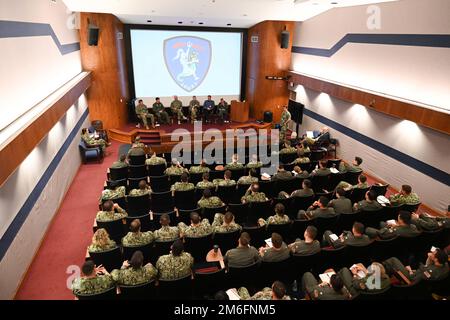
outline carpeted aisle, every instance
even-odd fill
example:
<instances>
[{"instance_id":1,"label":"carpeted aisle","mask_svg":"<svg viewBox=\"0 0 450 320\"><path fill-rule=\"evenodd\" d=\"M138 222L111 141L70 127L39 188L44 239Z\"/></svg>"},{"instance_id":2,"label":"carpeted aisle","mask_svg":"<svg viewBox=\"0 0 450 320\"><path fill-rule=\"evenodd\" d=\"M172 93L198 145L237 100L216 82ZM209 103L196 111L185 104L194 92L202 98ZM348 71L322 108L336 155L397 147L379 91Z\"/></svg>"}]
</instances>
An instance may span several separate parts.
<instances>
[{"instance_id":1,"label":"carpeted aisle","mask_svg":"<svg viewBox=\"0 0 450 320\"><path fill-rule=\"evenodd\" d=\"M16 299L74 299L73 295L66 285L66 281L70 275L66 271L69 267L74 265L81 266L88 246L92 237L92 227L95 215L98 210L98 198L101 192L106 176L106 170L118 157L118 151L120 143L112 141L112 145L107 150L107 154L102 164L94 162L85 165L81 165L65 197L59 210L55 216L39 249L16 295Z\"/></svg>"}]
</instances>

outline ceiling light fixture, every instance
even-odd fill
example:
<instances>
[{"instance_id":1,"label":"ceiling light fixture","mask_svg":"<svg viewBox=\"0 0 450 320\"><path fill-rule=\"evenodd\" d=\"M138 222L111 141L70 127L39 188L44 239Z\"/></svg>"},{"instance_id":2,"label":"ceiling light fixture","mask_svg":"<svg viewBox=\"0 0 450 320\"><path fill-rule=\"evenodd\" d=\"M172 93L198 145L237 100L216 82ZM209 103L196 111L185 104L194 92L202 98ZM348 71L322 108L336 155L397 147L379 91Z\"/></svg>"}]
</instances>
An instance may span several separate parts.
<instances>
[{"instance_id":1,"label":"ceiling light fixture","mask_svg":"<svg viewBox=\"0 0 450 320\"><path fill-rule=\"evenodd\" d=\"M203 22L199 22L199 25L203 25L204 23Z\"/></svg>"},{"instance_id":2,"label":"ceiling light fixture","mask_svg":"<svg viewBox=\"0 0 450 320\"><path fill-rule=\"evenodd\" d=\"M148 23L151 23L153 21L151 20L147 20Z\"/></svg>"},{"instance_id":3,"label":"ceiling light fixture","mask_svg":"<svg viewBox=\"0 0 450 320\"><path fill-rule=\"evenodd\" d=\"M183 22L182 21L178 21L178 24L182 24Z\"/></svg>"}]
</instances>

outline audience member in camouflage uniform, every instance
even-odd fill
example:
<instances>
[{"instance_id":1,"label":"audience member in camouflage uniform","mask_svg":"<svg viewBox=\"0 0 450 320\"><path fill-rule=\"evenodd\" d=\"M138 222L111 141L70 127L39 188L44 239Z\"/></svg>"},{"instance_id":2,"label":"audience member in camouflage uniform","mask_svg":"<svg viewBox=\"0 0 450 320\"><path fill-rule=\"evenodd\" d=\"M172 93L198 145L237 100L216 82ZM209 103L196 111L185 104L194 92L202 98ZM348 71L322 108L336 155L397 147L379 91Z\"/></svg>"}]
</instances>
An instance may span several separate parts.
<instances>
[{"instance_id":1,"label":"audience member in camouflage uniform","mask_svg":"<svg viewBox=\"0 0 450 320\"><path fill-rule=\"evenodd\" d=\"M223 206L224 204L220 198L216 196L211 196L211 190L209 189L204 189L202 198L198 201L198 206L201 208L218 208Z\"/></svg>"},{"instance_id":2,"label":"audience member in camouflage uniform","mask_svg":"<svg viewBox=\"0 0 450 320\"><path fill-rule=\"evenodd\" d=\"M279 281L275 281L271 288L266 287L252 296L251 296L246 288L242 287L238 289L238 293L242 300L290 300L290 297L286 293L286 289L283 283Z\"/></svg>"},{"instance_id":3,"label":"audience member in camouflage uniform","mask_svg":"<svg viewBox=\"0 0 450 320\"><path fill-rule=\"evenodd\" d=\"M224 179L214 179L213 182L215 186L231 186L236 185L236 181L231 179L232 174L230 170L226 170L224 174Z\"/></svg>"},{"instance_id":4,"label":"audience member in camouflage uniform","mask_svg":"<svg viewBox=\"0 0 450 320\"><path fill-rule=\"evenodd\" d=\"M141 180L139 183L139 188L137 189L132 189L129 194L129 196L134 197L136 197L150 194L152 191L151 187L149 186L145 180Z\"/></svg>"},{"instance_id":5,"label":"audience member in camouflage uniform","mask_svg":"<svg viewBox=\"0 0 450 320\"><path fill-rule=\"evenodd\" d=\"M268 200L265 194L261 192L259 192L259 184L257 183L253 183L247 191L245 195L241 198L242 203L257 202L263 202Z\"/></svg>"},{"instance_id":6,"label":"audience member in camouflage uniform","mask_svg":"<svg viewBox=\"0 0 450 320\"><path fill-rule=\"evenodd\" d=\"M242 227L234 221L234 215L230 212L228 212L224 214L226 215L220 213L216 213L214 217L214 221L212 225L214 234L215 233L225 233L232 232L238 230L242 230Z\"/></svg>"},{"instance_id":7,"label":"audience member in camouflage uniform","mask_svg":"<svg viewBox=\"0 0 450 320\"><path fill-rule=\"evenodd\" d=\"M307 143L308 142L304 142L297 145L297 154L300 158L306 154L311 153L311 151Z\"/></svg>"},{"instance_id":8,"label":"audience member in camouflage uniform","mask_svg":"<svg viewBox=\"0 0 450 320\"><path fill-rule=\"evenodd\" d=\"M189 104L189 109L191 116L191 122L194 123L194 122L197 118L200 106L200 102L197 100L196 96L193 96L192 99Z\"/></svg>"},{"instance_id":9,"label":"audience member in camouflage uniform","mask_svg":"<svg viewBox=\"0 0 450 320\"><path fill-rule=\"evenodd\" d=\"M213 182L209 181L209 174L208 172L204 172L202 176L202 181L198 182L196 186L197 189L210 189L215 188L215 186Z\"/></svg>"},{"instance_id":10,"label":"audience member in camouflage uniform","mask_svg":"<svg viewBox=\"0 0 450 320\"><path fill-rule=\"evenodd\" d=\"M244 176L240 177L237 183L240 184L249 185L253 183L258 183L258 176L256 170L253 168L249 170L249 174L246 176Z\"/></svg>"},{"instance_id":11,"label":"audience member in camouflage uniform","mask_svg":"<svg viewBox=\"0 0 450 320\"><path fill-rule=\"evenodd\" d=\"M140 156L145 155L145 151L144 149L146 148L145 143L144 145L141 141L140 135L135 138L135 140L128 152L128 157L133 156Z\"/></svg>"},{"instance_id":12,"label":"audience member in camouflage uniform","mask_svg":"<svg viewBox=\"0 0 450 320\"><path fill-rule=\"evenodd\" d=\"M290 222L290 220L289 216L285 215L285 208L283 204L279 203L277 204L276 204L274 209L275 211L275 215L273 216L268 217L267 220L260 218L258 221L260 225L271 224L285 224Z\"/></svg>"},{"instance_id":13,"label":"audience member in camouflage uniform","mask_svg":"<svg viewBox=\"0 0 450 320\"><path fill-rule=\"evenodd\" d=\"M136 219L131 222L130 227L130 231L126 236L122 238L122 245L128 247L138 246L142 246L150 243L153 242L154 238L153 233L150 231L145 232L141 232L141 224L139 219Z\"/></svg>"},{"instance_id":14,"label":"audience member in camouflage uniform","mask_svg":"<svg viewBox=\"0 0 450 320\"><path fill-rule=\"evenodd\" d=\"M156 264L156 268L158 269L158 273L159 279L172 280L186 277L192 274L192 268L194 260L192 256L188 252L183 252L184 248L182 240L176 240L173 244L171 248L171 253L167 255L160 256Z\"/></svg>"},{"instance_id":15,"label":"audience member in camouflage uniform","mask_svg":"<svg viewBox=\"0 0 450 320\"><path fill-rule=\"evenodd\" d=\"M96 220L102 222L108 222L123 219L128 216L127 212L123 209L117 204L115 204L110 200L105 201L102 206L103 210L98 212L96 216Z\"/></svg>"},{"instance_id":16,"label":"audience member in camouflage uniform","mask_svg":"<svg viewBox=\"0 0 450 320\"><path fill-rule=\"evenodd\" d=\"M310 159L309 158L302 155L299 155L299 157L295 159L295 160L291 163L295 165L305 163L310 163Z\"/></svg>"},{"instance_id":17,"label":"audience member in camouflage uniform","mask_svg":"<svg viewBox=\"0 0 450 320\"><path fill-rule=\"evenodd\" d=\"M118 169L121 168L128 167L128 164L126 160L126 156L125 154L121 154L119 160L114 162L113 163L110 168Z\"/></svg>"},{"instance_id":18,"label":"audience member in camouflage uniform","mask_svg":"<svg viewBox=\"0 0 450 320\"><path fill-rule=\"evenodd\" d=\"M173 159L172 162L171 166L166 169L164 173L167 175L181 175L186 172L187 174L188 170L181 165L176 159Z\"/></svg>"},{"instance_id":19,"label":"audience member in camouflage uniform","mask_svg":"<svg viewBox=\"0 0 450 320\"><path fill-rule=\"evenodd\" d=\"M309 172L305 170L302 170L301 167L297 166L294 166L293 171L294 178L295 177L305 179L309 178L310 176Z\"/></svg>"},{"instance_id":20,"label":"audience member in camouflage uniform","mask_svg":"<svg viewBox=\"0 0 450 320\"><path fill-rule=\"evenodd\" d=\"M168 124L169 122L169 118L168 114L165 110L164 106L163 105L160 101L160 99L161 98L157 97L155 102L153 105L153 110L158 119L158 121L162 124Z\"/></svg>"},{"instance_id":21,"label":"audience member in camouflage uniform","mask_svg":"<svg viewBox=\"0 0 450 320\"><path fill-rule=\"evenodd\" d=\"M87 260L83 265L81 269L82 273L82 277L74 280L72 284L72 290L75 295L89 295L98 294L106 291L116 286L111 276L104 267L99 267L97 268L92 260Z\"/></svg>"},{"instance_id":22,"label":"audience member in camouflage uniform","mask_svg":"<svg viewBox=\"0 0 450 320\"><path fill-rule=\"evenodd\" d=\"M124 197L126 193L126 189L125 186L117 186L117 182L111 180L109 188L102 191L102 193L99 200L99 204L103 203L103 202L108 200L112 200ZM113 189L109 189L110 188L115 188Z\"/></svg>"},{"instance_id":23,"label":"audience member in camouflage uniform","mask_svg":"<svg viewBox=\"0 0 450 320\"><path fill-rule=\"evenodd\" d=\"M81 139L85 142L88 147L95 147L100 146L102 150L103 154L107 148L105 147L110 145L110 143L107 143L105 140L101 139L96 139L95 137L91 137L86 127L82 129Z\"/></svg>"},{"instance_id":24,"label":"audience member in camouflage uniform","mask_svg":"<svg viewBox=\"0 0 450 320\"><path fill-rule=\"evenodd\" d=\"M284 144L284 148L282 148L279 152L279 154L286 154L297 153L297 148L291 146L291 144L289 140L286 140Z\"/></svg>"},{"instance_id":25,"label":"audience member in camouflage uniform","mask_svg":"<svg viewBox=\"0 0 450 320\"><path fill-rule=\"evenodd\" d=\"M281 116L280 125L280 137L279 139L280 143L284 142L286 138L286 132L288 128L289 121L291 120L291 115L289 111L288 110L287 106L283 106L283 112Z\"/></svg>"},{"instance_id":26,"label":"audience member in camouflage uniform","mask_svg":"<svg viewBox=\"0 0 450 320\"><path fill-rule=\"evenodd\" d=\"M120 270L115 269L111 272L111 276L115 282L119 284L119 285L134 286L147 283L156 278L158 272L154 266L150 263L143 266L144 259L143 252L139 251L134 252L129 262L125 260Z\"/></svg>"},{"instance_id":27,"label":"audience member in camouflage uniform","mask_svg":"<svg viewBox=\"0 0 450 320\"><path fill-rule=\"evenodd\" d=\"M253 168L258 169L256 168L261 168L263 166L262 162L258 161L258 158L256 154L252 154L251 159L247 165L245 166L250 169Z\"/></svg>"},{"instance_id":28,"label":"audience member in camouflage uniform","mask_svg":"<svg viewBox=\"0 0 450 320\"><path fill-rule=\"evenodd\" d=\"M206 160L202 160L200 164L197 166L191 166L189 170L189 173L201 173L210 172L210 168L207 165L205 161Z\"/></svg>"},{"instance_id":29,"label":"audience member in camouflage uniform","mask_svg":"<svg viewBox=\"0 0 450 320\"><path fill-rule=\"evenodd\" d=\"M408 205L414 205L420 203L420 200L417 194L412 192L412 187L408 185L402 185L402 188L400 192L394 195L390 196L389 200L390 200L392 204L397 205L407 204Z\"/></svg>"},{"instance_id":30,"label":"audience member in camouflage uniform","mask_svg":"<svg viewBox=\"0 0 450 320\"><path fill-rule=\"evenodd\" d=\"M178 239L180 236L179 232L179 228L175 226L170 226L170 217L169 215L165 213L165 214L161 215L160 220L161 228L155 231L154 232L154 236L155 240L166 241Z\"/></svg>"},{"instance_id":31,"label":"audience member in camouflage uniform","mask_svg":"<svg viewBox=\"0 0 450 320\"><path fill-rule=\"evenodd\" d=\"M225 169L230 170L239 169L244 168L244 165L238 161L238 154L234 154L232 157L232 162L229 163L225 165Z\"/></svg>"},{"instance_id":32,"label":"audience member in camouflage uniform","mask_svg":"<svg viewBox=\"0 0 450 320\"><path fill-rule=\"evenodd\" d=\"M200 237L205 236L212 233L212 228L208 220L209 219L203 219L202 221L198 213L194 212L190 213L191 225L189 226L182 222L179 223L178 226L180 230L180 234L183 238L185 236L192 237Z\"/></svg>"},{"instance_id":33,"label":"audience member in camouflage uniform","mask_svg":"<svg viewBox=\"0 0 450 320\"><path fill-rule=\"evenodd\" d=\"M339 170L341 172L361 172L363 171L361 167L360 168L361 163L362 165L363 159L359 157L355 157L351 164L349 164L342 162L340 163Z\"/></svg>"},{"instance_id":34,"label":"audience member in camouflage uniform","mask_svg":"<svg viewBox=\"0 0 450 320\"><path fill-rule=\"evenodd\" d=\"M181 175L181 181L179 182L177 182L171 186L171 190L174 195L175 191L187 191L192 190L195 188L194 184L188 182L188 174L185 172L184 171Z\"/></svg>"},{"instance_id":35,"label":"audience member in camouflage uniform","mask_svg":"<svg viewBox=\"0 0 450 320\"><path fill-rule=\"evenodd\" d=\"M147 118L150 118L150 123L151 121L152 128L155 128L154 115L150 113L146 105L144 104L142 99L140 99L135 107L135 111L138 118L142 120L144 125L146 129L149 129L148 122ZM140 124L136 125L139 129L140 125Z\"/></svg>"},{"instance_id":36,"label":"audience member in camouflage uniform","mask_svg":"<svg viewBox=\"0 0 450 320\"><path fill-rule=\"evenodd\" d=\"M369 187L369 186L367 182L367 177L361 174L358 178L358 184L352 186L351 184L345 181L340 181L335 189L336 191L338 188L342 188L347 191L350 190L357 188L360 189L365 189Z\"/></svg>"},{"instance_id":37,"label":"audience member in camouflage uniform","mask_svg":"<svg viewBox=\"0 0 450 320\"><path fill-rule=\"evenodd\" d=\"M170 108L173 114L176 115L177 115L178 124L180 124L181 119L186 120L186 117L183 115L182 110L182 103L178 98L178 96L173 96L174 100L171 103Z\"/></svg>"},{"instance_id":38,"label":"audience member in camouflage uniform","mask_svg":"<svg viewBox=\"0 0 450 320\"><path fill-rule=\"evenodd\" d=\"M326 160L322 160L320 161L319 162L319 168L314 170L313 171L311 174L313 176L326 176L331 174L330 168L327 168L327 162Z\"/></svg>"},{"instance_id":39,"label":"audience member in camouflage uniform","mask_svg":"<svg viewBox=\"0 0 450 320\"><path fill-rule=\"evenodd\" d=\"M113 249L117 247L117 245L114 240L110 240L108 232L103 228L99 228L101 229L97 229L93 236L92 241L92 242L88 247L88 251L91 252L100 252L107 251Z\"/></svg>"},{"instance_id":40,"label":"audience member in camouflage uniform","mask_svg":"<svg viewBox=\"0 0 450 320\"><path fill-rule=\"evenodd\" d=\"M158 165L162 164L167 165L167 163L165 159L156 155L156 153L155 151L149 159L146 159L145 164L150 166L153 165Z\"/></svg>"}]
</instances>

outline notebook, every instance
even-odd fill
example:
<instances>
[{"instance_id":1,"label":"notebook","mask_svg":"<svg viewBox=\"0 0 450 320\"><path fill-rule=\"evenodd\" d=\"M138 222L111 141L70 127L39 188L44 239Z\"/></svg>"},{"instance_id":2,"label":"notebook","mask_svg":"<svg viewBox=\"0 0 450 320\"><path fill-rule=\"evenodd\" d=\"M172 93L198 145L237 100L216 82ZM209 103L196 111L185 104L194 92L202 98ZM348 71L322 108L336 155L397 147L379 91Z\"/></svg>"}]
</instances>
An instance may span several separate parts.
<instances>
[{"instance_id":1,"label":"notebook","mask_svg":"<svg viewBox=\"0 0 450 320\"><path fill-rule=\"evenodd\" d=\"M336 241L340 238L335 234L332 234L329 236L332 241Z\"/></svg>"},{"instance_id":2,"label":"notebook","mask_svg":"<svg viewBox=\"0 0 450 320\"><path fill-rule=\"evenodd\" d=\"M273 246L271 238L269 238L265 240L266 244L270 247L274 247Z\"/></svg>"},{"instance_id":3,"label":"notebook","mask_svg":"<svg viewBox=\"0 0 450 320\"><path fill-rule=\"evenodd\" d=\"M241 299L236 289L237 288L233 288L226 291L226 292L230 300L241 300Z\"/></svg>"},{"instance_id":4,"label":"notebook","mask_svg":"<svg viewBox=\"0 0 450 320\"><path fill-rule=\"evenodd\" d=\"M364 272L361 270L360 269L357 273L358 278L362 279L363 278L366 276ZM355 264L351 266L350 269L351 270L358 267L357 266L356 264Z\"/></svg>"},{"instance_id":5,"label":"notebook","mask_svg":"<svg viewBox=\"0 0 450 320\"><path fill-rule=\"evenodd\" d=\"M329 284L331 279L331 276L336 273L334 272L326 272L328 273L320 274L319 277L320 278L322 282L327 283Z\"/></svg>"}]
</instances>

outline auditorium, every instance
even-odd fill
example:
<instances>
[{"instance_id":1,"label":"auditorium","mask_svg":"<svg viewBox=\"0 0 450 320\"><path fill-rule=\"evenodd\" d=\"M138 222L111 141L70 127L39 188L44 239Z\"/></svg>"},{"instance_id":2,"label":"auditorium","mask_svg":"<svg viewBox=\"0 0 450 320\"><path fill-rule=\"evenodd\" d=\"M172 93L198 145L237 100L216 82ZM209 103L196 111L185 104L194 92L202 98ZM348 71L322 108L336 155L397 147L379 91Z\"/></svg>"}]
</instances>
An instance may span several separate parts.
<instances>
[{"instance_id":1,"label":"auditorium","mask_svg":"<svg viewBox=\"0 0 450 320\"><path fill-rule=\"evenodd\" d=\"M280 305L313 305L313 300L392 301L424 300L439 301L450 298L450 23L449 0L89 0L0 0L0 300L68 300L77 306L84 300L126 301L131 300L184 301L175 307L174 315L204 317L220 310L205 302L217 300L288 300ZM277 305L231 305L232 313L278 314Z\"/></svg>"}]
</instances>

